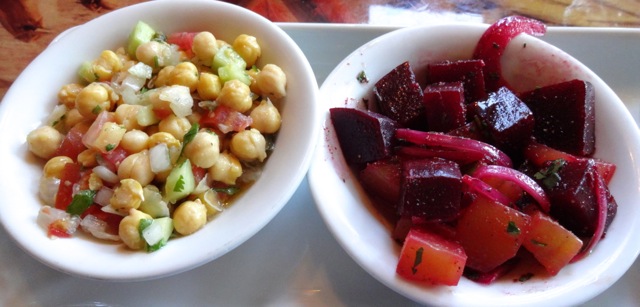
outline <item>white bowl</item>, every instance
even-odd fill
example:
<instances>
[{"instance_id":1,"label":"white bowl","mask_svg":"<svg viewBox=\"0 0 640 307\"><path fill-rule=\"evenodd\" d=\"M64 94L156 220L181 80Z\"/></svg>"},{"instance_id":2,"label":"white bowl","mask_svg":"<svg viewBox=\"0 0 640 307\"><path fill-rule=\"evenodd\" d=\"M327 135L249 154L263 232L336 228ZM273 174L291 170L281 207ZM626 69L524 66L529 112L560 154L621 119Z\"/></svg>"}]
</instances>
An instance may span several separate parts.
<instances>
[{"instance_id":1,"label":"white bowl","mask_svg":"<svg viewBox=\"0 0 640 307\"><path fill-rule=\"evenodd\" d=\"M3 172L0 185L0 220L8 232L24 250L47 265L70 274L91 278L109 280L138 280L154 278L176 273L196 267L223 255L248 239L266 225L286 204L303 179L309 166L318 134L319 118L317 99L318 86L310 65L301 50L287 34L268 20L246 9L222 2L202 0L184 1L156 1L139 4L111 12L69 31L56 40L23 71L6 94L0 106L0 157ZM239 34L246 33L256 36L262 48L261 63L275 63L284 70L288 77L287 96L283 100L282 123L275 149L266 164L259 180L230 207L199 231L189 236L171 240L167 246L154 253L132 252L122 246L89 240L81 237L51 240L47 237L45 231L36 225L36 216L42 204L37 195L38 183L43 164L27 152L26 137L29 132L39 126L57 102L56 96L60 87L75 80L78 67L82 61L96 58L102 50L124 46L129 33L138 20L143 20L158 30L167 33L182 31L211 31L218 38L231 41Z\"/></svg>"},{"instance_id":2,"label":"white bowl","mask_svg":"<svg viewBox=\"0 0 640 307\"><path fill-rule=\"evenodd\" d=\"M505 280L484 286L463 278L457 287L427 287L408 282L398 277L395 272L400 248L391 238L391 227L372 208L371 203L343 159L327 110L333 107L363 107L362 99L373 99L372 90L374 83L396 66L408 60L420 81L421 72L427 63L442 60L469 59L486 25L460 25L426 26L401 29L374 39L353 52L338 65L321 86L320 95L323 102L324 132L309 172L309 182L319 210L328 227L341 245L356 262L378 280L392 289L420 303L453 306L507 306L576 305L598 295L620 278L632 264L640 251L640 164L640 137L637 126L619 98L601 79L579 62L560 50L538 39L525 35L518 36L510 45L503 59L503 67L508 80L524 80L525 85L517 87L521 90L574 78L592 81L596 94L596 157L615 163L618 169L609 187L619 206L617 215L606 236L588 257L565 268L556 276L548 278L535 277L525 282ZM358 82L357 76L363 70L370 81L365 84Z\"/></svg>"}]
</instances>

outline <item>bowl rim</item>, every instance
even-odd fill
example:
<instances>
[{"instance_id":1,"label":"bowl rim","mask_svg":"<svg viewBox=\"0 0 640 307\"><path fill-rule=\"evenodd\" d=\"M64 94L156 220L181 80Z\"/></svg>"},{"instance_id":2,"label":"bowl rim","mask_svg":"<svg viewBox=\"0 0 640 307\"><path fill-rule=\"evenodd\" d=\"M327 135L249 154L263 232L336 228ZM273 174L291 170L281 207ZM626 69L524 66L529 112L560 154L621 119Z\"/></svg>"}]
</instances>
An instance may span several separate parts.
<instances>
[{"instance_id":1,"label":"bowl rim","mask_svg":"<svg viewBox=\"0 0 640 307\"><path fill-rule=\"evenodd\" d=\"M337 208L327 196L327 190L342 185L344 189L352 189L350 199L344 199L345 195L340 193L343 198L341 209L350 201L367 201L363 191L353 174L348 168L340 152L339 146L335 140L331 144L328 139L334 138L329 118L328 108L347 105L348 100L360 100L363 96L353 93L358 91L347 87L353 86L354 80L347 81L338 74L354 73L354 67L365 67L364 54L370 49L374 49L381 45L399 43L399 39L393 39L402 36L420 36L420 31L424 32L442 30L475 31L477 38L490 25L463 23L453 23L449 24L423 25L401 28L382 35L362 45L347 56L333 69L320 87L320 94L323 100L328 102L323 110L323 128L325 135L321 138L308 175L311 191L317 207L325 223L336 240L355 262L376 279L398 293L421 303L441 305L457 304L461 302L456 297L462 294L455 289L444 288L441 292L428 292L418 286L409 283L388 272L382 273L372 266L372 261L364 260L361 252L356 249L362 246L353 247L354 242L363 240L358 232L357 226L351 225L345 213L353 213L350 208L336 213ZM640 253L640 243L630 244L628 236L625 241L626 252L625 256L613 255L619 263L617 267L600 286L591 284L590 291L576 295L577 289L564 291L570 296L563 298L562 304L576 304L594 297L608 288L628 270ZM521 35L555 49L575 61L583 72L605 86L605 95L614 99L612 103L624 109L622 121L629 127L632 122L634 129L624 138L627 142L631 141L632 156L640 156L640 135L631 115L614 92L592 71L577 60L554 46L539 39L525 35ZM371 223L383 224L378 217L365 217ZM374 251L370 258L389 260ZM339 92L344 94L339 102L331 102L330 97L337 100L338 94L329 94ZM636 233L640 233L640 224L636 217L634 229ZM551 291L550 298L557 299L562 293ZM525 302L518 305L531 305L540 304L542 300L527 303ZM390 229L385 229L388 238L390 242ZM374 84L377 79L373 76L369 82ZM632 171L636 179L640 173ZM362 219L362 217L351 216L348 218ZM489 303L488 302L471 302L476 304ZM367 210L363 209L356 212L360 213ZM337 180L342 182L326 182ZM638 187L634 191L638 195ZM391 68L401 63L397 62ZM509 305L515 302L509 300ZM400 249L396 247L396 254Z\"/></svg>"},{"instance_id":2,"label":"bowl rim","mask_svg":"<svg viewBox=\"0 0 640 307\"><path fill-rule=\"evenodd\" d=\"M17 223L7 212L14 212L9 203L16 199L0 201L0 222L7 233L20 248L45 265L73 276L99 280L120 281L130 281L147 280L176 274L207 263L225 254L246 241L267 225L289 201L303 180L310 165L315 144L320 135L312 128L319 125L318 88L316 79L310 64L300 48L286 32L272 22L260 15L247 9L229 3L204 0L164 0L136 4L112 11L62 33L24 69L6 93L0 105L0 127L9 128L7 122L15 122L14 116L8 115L20 107L20 95L40 67L55 67L48 63L53 54L57 54L68 44L74 44L93 34L92 30L120 21L131 21L131 28L136 21L159 16L168 17L176 8L193 16L216 16L221 19L242 16L250 17L250 25L256 25L256 33L268 33L270 41L261 42L280 51L287 51L284 55L270 52L270 57L283 59L277 62L293 69L284 72L297 77L288 79L288 98L293 93L302 98L300 87L305 90L305 103L286 103L284 107L289 117L283 116L283 127L298 127L280 130L278 143L292 147L291 152L275 149L265 166L264 173L288 184L268 192L272 199L259 213L246 217L252 223L234 228L235 232L213 247L206 245L200 253L185 254L182 262L163 266L158 265L162 261L168 262L169 256L156 253L138 253L119 250L112 244L96 243L86 238L72 238L84 242L75 244L63 239L57 240L57 249L76 248L78 244L103 244L97 249L110 251L127 258L130 263L126 265L132 272L119 267L113 267L115 263L94 264L97 260L89 259L86 263L94 263L92 267L76 259L75 263L67 259L56 259L48 252L30 242ZM0 149L0 155L10 157L15 160L30 160L25 165L41 163L28 154L26 147L26 134L13 137L11 141L0 140L2 144L14 142ZM257 182L235 202L258 200L255 190L267 187L270 180L265 178ZM0 190L9 194L10 176L2 176ZM50 241L40 227L35 224L36 207L32 217L23 217L40 229L42 237ZM298 165L286 171L278 169L288 161L293 161ZM44 117L37 117L37 123L29 121L27 129L31 130L40 125ZM26 194L32 194L39 205L36 186L30 186ZM286 137L294 137L301 142L294 147L293 141L285 141ZM309 114L305 120L295 119L291 115ZM222 21L193 21L199 23L215 24ZM226 213L238 211L237 206L230 206ZM12 171L20 168L3 161ZM111 41L111 49L119 46L118 42ZM155 268L139 265L147 263L154 263ZM178 22L174 22L168 27L179 28ZM43 100L48 113L50 103ZM65 84L65 80L59 80L59 86ZM180 238L184 241L191 236ZM89 52L95 56L99 53ZM127 32L123 34L126 40ZM13 139L23 138L19 141Z\"/></svg>"}]
</instances>

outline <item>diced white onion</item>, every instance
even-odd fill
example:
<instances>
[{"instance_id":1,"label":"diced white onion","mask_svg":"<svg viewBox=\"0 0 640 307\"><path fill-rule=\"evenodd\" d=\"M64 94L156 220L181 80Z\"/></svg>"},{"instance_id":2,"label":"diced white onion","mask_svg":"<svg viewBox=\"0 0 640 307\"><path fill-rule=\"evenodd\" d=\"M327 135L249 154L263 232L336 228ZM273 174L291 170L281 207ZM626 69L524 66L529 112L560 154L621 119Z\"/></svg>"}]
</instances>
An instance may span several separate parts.
<instances>
[{"instance_id":1,"label":"diced white onion","mask_svg":"<svg viewBox=\"0 0 640 307\"><path fill-rule=\"evenodd\" d=\"M63 227L65 232L70 235L76 232L81 220L80 216L72 215L62 210L48 206L43 206L39 211L36 221L37 224L47 230L48 230L50 225L55 222L59 224L59 226Z\"/></svg>"},{"instance_id":2,"label":"diced white onion","mask_svg":"<svg viewBox=\"0 0 640 307\"><path fill-rule=\"evenodd\" d=\"M132 89L135 93L136 92L140 91L145 84L147 79L140 77L132 75L128 75L123 81L121 87L122 85L122 91L123 91L128 88Z\"/></svg>"},{"instance_id":3,"label":"diced white onion","mask_svg":"<svg viewBox=\"0 0 640 307\"><path fill-rule=\"evenodd\" d=\"M138 78L147 79L151 78L152 76L153 69L148 65L142 62L139 62L134 65L127 70L130 75Z\"/></svg>"},{"instance_id":4,"label":"diced white onion","mask_svg":"<svg viewBox=\"0 0 640 307\"><path fill-rule=\"evenodd\" d=\"M223 207L220 202L215 191L214 191L210 189L203 194L202 200L203 198L203 203L206 207L208 216L212 216L223 211Z\"/></svg>"},{"instance_id":5,"label":"diced white onion","mask_svg":"<svg viewBox=\"0 0 640 307\"><path fill-rule=\"evenodd\" d=\"M94 202L101 206L107 206L110 204L110 200L113 195L114 191L111 189L107 187L102 187L96 194L94 198Z\"/></svg>"},{"instance_id":6,"label":"diced white onion","mask_svg":"<svg viewBox=\"0 0 640 307\"><path fill-rule=\"evenodd\" d=\"M61 119L66 113L69 109L63 104L59 104L54 107L54 108L52 112L49 116L46 122L52 126L55 126Z\"/></svg>"},{"instance_id":7,"label":"diced white onion","mask_svg":"<svg viewBox=\"0 0 640 307\"><path fill-rule=\"evenodd\" d=\"M193 100L189 88L185 86L181 85L173 85L162 88L159 95L159 99L170 103L170 107L175 115L179 117L185 117L192 114Z\"/></svg>"},{"instance_id":8,"label":"diced white onion","mask_svg":"<svg viewBox=\"0 0 640 307\"><path fill-rule=\"evenodd\" d=\"M55 202L56 197L60 183L60 179L55 177L48 177L42 176L40 180L38 189L40 197L46 205L53 206Z\"/></svg>"},{"instance_id":9,"label":"diced white onion","mask_svg":"<svg viewBox=\"0 0 640 307\"><path fill-rule=\"evenodd\" d=\"M205 192L210 189L209 185L208 184L208 174L205 174L205 175L198 183L192 194L201 194Z\"/></svg>"},{"instance_id":10,"label":"diced white onion","mask_svg":"<svg viewBox=\"0 0 640 307\"><path fill-rule=\"evenodd\" d=\"M101 209L101 211L108 213L110 213L122 216L126 216L129 214L127 213L122 213L116 210L112 207L110 205L108 206L103 206Z\"/></svg>"},{"instance_id":11,"label":"diced white onion","mask_svg":"<svg viewBox=\"0 0 640 307\"><path fill-rule=\"evenodd\" d=\"M148 245L154 245L161 241L163 237L163 233L162 228L159 223L158 223L154 221L142 231L142 236Z\"/></svg>"},{"instance_id":12,"label":"diced white onion","mask_svg":"<svg viewBox=\"0 0 640 307\"><path fill-rule=\"evenodd\" d=\"M136 105L140 103L140 100L134 89L128 86L124 86L126 87L121 87L121 93L122 99L124 104Z\"/></svg>"},{"instance_id":13,"label":"diced white onion","mask_svg":"<svg viewBox=\"0 0 640 307\"><path fill-rule=\"evenodd\" d=\"M152 172L157 174L158 173L169 170L171 167L171 161L168 146L164 143L159 143L151 148L149 151L149 156L151 168Z\"/></svg>"},{"instance_id":14,"label":"diced white onion","mask_svg":"<svg viewBox=\"0 0 640 307\"><path fill-rule=\"evenodd\" d=\"M99 219L93 215L89 214L80 222L81 229L86 232L89 233L95 237L101 239L115 241L120 241L120 236L112 234L107 232L107 223L104 221Z\"/></svg>"},{"instance_id":15,"label":"diced white onion","mask_svg":"<svg viewBox=\"0 0 640 307\"><path fill-rule=\"evenodd\" d=\"M119 181L119 177L112 171L110 169L103 165L99 165L93 168L93 172L101 179L110 183L118 183Z\"/></svg>"}]
</instances>

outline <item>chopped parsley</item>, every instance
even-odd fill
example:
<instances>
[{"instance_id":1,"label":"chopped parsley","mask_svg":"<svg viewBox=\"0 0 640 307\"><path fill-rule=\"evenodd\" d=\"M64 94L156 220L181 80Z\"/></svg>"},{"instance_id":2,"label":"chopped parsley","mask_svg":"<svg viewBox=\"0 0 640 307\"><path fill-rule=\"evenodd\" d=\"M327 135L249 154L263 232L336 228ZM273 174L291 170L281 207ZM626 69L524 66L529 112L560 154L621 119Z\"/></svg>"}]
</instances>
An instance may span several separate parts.
<instances>
[{"instance_id":1,"label":"chopped parsley","mask_svg":"<svg viewBox=\"0 0 640 307\"><path fill-rule=\"evenodd\" d=\"M416 256L414 262L414 263L411 269L413 274L416 274L417 272L417 267L421 264L423 255L424 249L425 248L421 247L420 248L416 250Z\"/></svg>"},{"instance_id":2,"label":"chopped parsley","mask_svg":"<svg viewBox=\"0 0 640 307\"><path fill-rule=\"evenodd\" d=\"M89 190L82 190L75 194L72 200L68 207L67 206L66 212L72 215L80 215L88 208L93 204L93 201L97 191Z\"/></svg>"},{"instance_id":3,"label":"chopped parsley","mask_svg":"<svg viewBox=\"0 0 640 307\"><path fill-rule=\"evenodd\" d=\"M517 235L521 232L514 221L509 221L506 229L507 233L513 235Z\"/></svg>"},{"instance_id":4,"label":"chopped parsley","mask_svg":"<svg viewBox=\"0 0 640 307\"><path fill-rule=\"evenodd\" d=\"M546 247L547 245L546 243L538 241L539 240L532 239L530 240L532 244L542 247Z\"/></svg>"},{"instance_id":5,"label":"chopped parsley","mask_svg":"<svg viewBox=\"0 0 640 307\"><path fill-rule=\"evenodd\" d=\"M357 76L357 79L359 83L368 83L369 81L366 75L365 71L361 71Z\"/></svg>"},{"instance_id":6,"label":"chopped parsley","mask_svg":"<svg viewBox=\"0 0 640 307\"><path fill-rule=\"evenodd\" d=\"M524 282L530 280L534 275L535 274L528 272L530 273L526 273L520 276L518 279L519 282Z\"/></svg>"},{"instance_id":7,"label":"chopped parsley","mask_svg":"<svg viewBox=\"0 0 640 307\"><path fill-rule=\"evenodd\" d=\"M154 41L163 43L167 41L167 37L164 33L160 32L156 32L153 36L151 40Z\"/></svg>"},{"instance_id":8,"label":"chopped parsley","mask_svg":"<svg viewBox=\"0 0 640 307\"><path fill-rule=\"evenodd\" d=\"M176 182L173 189L174 192L181 192L184 190L185 186L185 180L183 175L180 175L180 176Z\"/></svg>"},{"instance_id":9,"label":"chopped parsley","mask_svg":"<svg viewBox=\"0 0 640 307\"><path fill-rule=\"evenodd\" d=\"M233 195L237 193L240 189L238 187L234 186L229 186L231 187L217 188L212 188L213 191L226 194L229 195Z\"/></svg>"},{"instance_id":10,"label":"chopped parsley","mask_svg":"<svg viewBox=\"0 0 640 307\"><path fill-rule=\"evenodd\" d=\"M183 140L183 145L181 151L181 156L184 151L185 147L194 139L196 135L199 130L199 125L198 123L194 123L186 134L184 135Z\"/></svg>"},{"instance_id":11,"label":"chopped parsley","mask_svg":"<svg viewBox=\"0 0 640 307\"><path fill-rule=\"evenodd\" d=\"M100 105L96 105L92 110L91 112L94 114L98 114L102 111L102 107Z\"/></svg>"},{"instance_id":12,"label":"chopped parsley","mask_svg":"<svg viewBox=\"0 0 640 307\"><path fill-rule=\"evenodd\" d=\"M110 151L114 149L116 146L113 144L108 144L105 146L105 150L108 151Z\"/></svg>"},{"instance_id":13,"label":"chopped parsley","mask_svg":"<svg viewBox=\"0 0 640 307\"><path fill-rule=\"evenodd\" d=\"M567 163L565 159L557 159L550 162L549 165L539 171L539 172L535 173L533 177L538 180L541 180L544 186L550 189L556 186L561 179L558 173Z\"/></svg>"}]
</instances>

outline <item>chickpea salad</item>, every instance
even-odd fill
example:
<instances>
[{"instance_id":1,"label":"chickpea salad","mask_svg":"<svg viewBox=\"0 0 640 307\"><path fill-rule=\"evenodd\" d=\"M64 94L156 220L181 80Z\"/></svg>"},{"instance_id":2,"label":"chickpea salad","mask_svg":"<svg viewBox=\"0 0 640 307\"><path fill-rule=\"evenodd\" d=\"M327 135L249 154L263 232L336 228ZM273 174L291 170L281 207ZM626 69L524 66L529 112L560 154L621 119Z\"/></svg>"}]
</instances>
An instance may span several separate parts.
<instances>
[{"instance_id":1,"label":"chickpea salad","mask_svg":"<svg viewBox=\"0 0 640 307\"><path fill-rule=\"evenodd\" d=\"M57 94L58 102L44 123L27 135L29 152L45 161L38 191L43 204L38 214L37 222L51 239L73 237L78 230L100 240L122 243L132 250L156 251L166 245L171 238L193 234L233 202L235 196L247 189L260 175L263 166L274 146L276 137L281 125L279 102L286 94L286 75L279 66L267 63L258 68L261 48L257 37L242 33L229 42L218 39L209 31L196 32L162 33L140 20L129 34L126 45L114 50L104 50L95 59L79 64L78 82L63 85Z\"/></svg>"}]
</instances>

